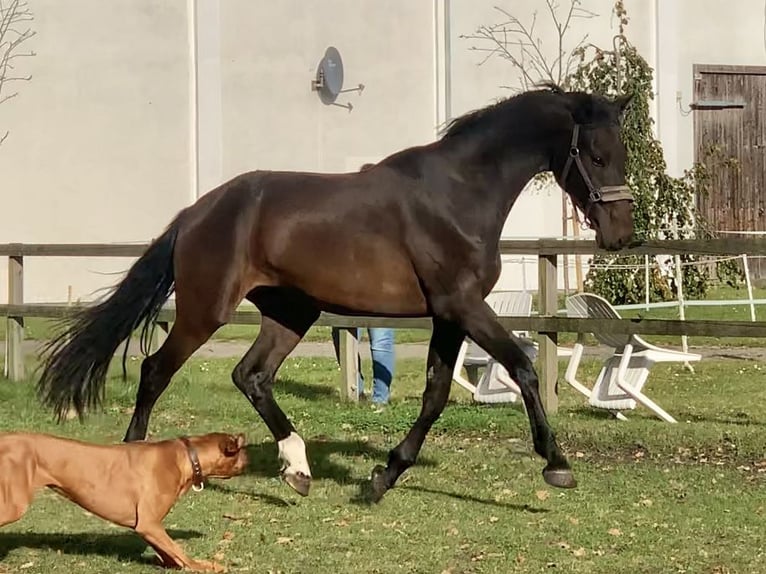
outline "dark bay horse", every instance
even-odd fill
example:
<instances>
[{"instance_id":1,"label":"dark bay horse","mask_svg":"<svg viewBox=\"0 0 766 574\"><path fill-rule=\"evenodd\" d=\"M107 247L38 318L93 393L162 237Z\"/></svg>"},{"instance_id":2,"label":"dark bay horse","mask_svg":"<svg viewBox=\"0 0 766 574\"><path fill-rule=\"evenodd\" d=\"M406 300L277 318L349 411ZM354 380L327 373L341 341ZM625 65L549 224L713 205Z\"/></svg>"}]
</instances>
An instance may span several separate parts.
<instances>
[{"instance_id":1,"label":"dark bay horse","mask_svg":"<svg viewBox=\"0 0 766 574\"><path fill-rule=\"evenodd\" d=\"M41 400L60 417L72 407L80 415L101 402L109 362L120 345L139 327L145 337L165 300L176 291L176 320L161 349L143 360L135 409L124 441L144 440L152 407L182 364L224 323L243 299L251 301L262 313L261 333L233 371L232 380L251 403L276 439L284 478L297 492L307 496L312 478L304 442L273 397L272 388L279 367L323 311L347 315L432 317L433 325L421 411L406 437L390 451L386 467L376 466L371 474L373 498L378 501L415 460L431 427L443 411L451 388L451 374L461 342L468 335L504 366L521 387L536 452L547 461L542 476L552 486L570 488L577 485L569 464L559 447L540 400L536 370L515 339L506 332L485 300L500 274L499 239L504 222L525 184L536 174L550 169L595 230L599 246L617 250L633 239L632 197L625 183L626 150L620 138L620 124L630 97L607 98L548 86L510 98L455 119L435 143L405 149L360 172L337 174L261 171L244 173L216 188L179 213L106 298L72 316L46 349L38 389Z\"/></svg>"}]
</instances>

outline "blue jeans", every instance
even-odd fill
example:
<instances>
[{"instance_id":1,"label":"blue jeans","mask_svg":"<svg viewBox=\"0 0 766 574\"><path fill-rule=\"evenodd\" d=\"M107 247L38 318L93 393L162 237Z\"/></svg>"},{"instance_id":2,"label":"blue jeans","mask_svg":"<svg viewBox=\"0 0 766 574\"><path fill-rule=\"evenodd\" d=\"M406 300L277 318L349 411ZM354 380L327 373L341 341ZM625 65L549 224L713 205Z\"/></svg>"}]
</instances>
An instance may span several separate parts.
<instances>
[{"instance_id":1,"label":"blue jeans","mask_svg":"<svg viewBox=\"0 0 766 574\"><path fill-rule=\"evenodd\" d=\"M389 328L368 328L373 368L372 403L383 404L388 403L390 396L390 388L394 373L395 362L394 343L394 330ZM360 397L364 392L364 379L361 367L361 358L358 354L358 379L357 392ZM332 328L332 335L337 360L339 360L339 328ZM361 339L362 328L356 328L355 333L357 340ZM349 329L353 334L355 330Z\"/></svg>"}]
</instances>

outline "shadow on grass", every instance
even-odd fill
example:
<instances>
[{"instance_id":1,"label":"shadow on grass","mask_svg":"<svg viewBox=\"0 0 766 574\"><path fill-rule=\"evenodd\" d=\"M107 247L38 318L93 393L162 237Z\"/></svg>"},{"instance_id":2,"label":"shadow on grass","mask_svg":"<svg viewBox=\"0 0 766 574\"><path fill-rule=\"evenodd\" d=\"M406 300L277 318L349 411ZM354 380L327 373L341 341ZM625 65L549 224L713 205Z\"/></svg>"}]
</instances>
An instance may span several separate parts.
<instances>
[{"instance_id":1,"label":"shadow on grass","mask_svg":"<svg viewBox=\"0 0 766 574\"><path fill-rule=\"evenodd\" d=\"M0 560L4 560L11 551L21 548L31 548L45 550L51 550L71 555L98 555L116 558L121 561L128 561L146 564L156 564L157 560L154 554L144 556L144 552L149 548L148 544L136 534L129 532L110 534L80 533L8 533L0 532ZM168 533L175 541L202 537L201 533L195 531L179 530L169 530Z\"/></svg>"},{"instance_id":2,"label":"shadow on grass","mask_svg":"<svg viewBox=\"0 0 766 574\"><path fill-rule=\"evenodd\" d=\"M566 408L566 413L575 415L584 419L601 420L617 420L614 414L607 410L584 406L576 406Z\"/></svg>"},{"instance_id":3,"label":"shadow on grass","mask_svg":"<svg viewBox=\"0 0 766 574\"><path fill-rule=\"evenodd\" d=\"M338 460L333 460L336 456L343 457L364 457L370 459L371 469L373 460L386 461L388 456L388 450L377 447L367 442L359 441L338 441L321 438L306 440L307 454L313 478L331 480L341 485L360 484L369 480L354 477L352 469ZM280 468L277 445L272 441L265 441L259 444L254 444L247 447L249 463L247 474L269 478L279 476ZM436 466L435 461L426 457L419 457L417 466Z\"/></svg>"},{"instance_id":4,"label":"shadow on grass","mask_svg":"<svg viewBox=\"0 0 766 574\"><path fill-rule=\"evenodd\" d=\"M407 490L448 497L468 502L516 510L535 514L540 513L546 513L550 510L541 508L535 508L527 504L517 504L509 503L457 493L417 486L405 486L395 487L395 489Z\"/></svg>"},{"instance_id":5,"label":"shadow on grass","mask_svg":"<svg viewBox=\"0 0 766 574\"><path fill-rule=\"evenodd\" d=\"M766 421L756 420L746 413L733 413L728 416L717 416L684 411L670 413L680 422L701 423L713 423L727 425L756 426L766 426ZM579 406L566 409L568 413L590 420L611 420L616 421L616 417L610 412L606 410ZM653 421L660 425L664 423L648 411L644 409L624 412L629 421L618 421L613 424L626 425L632 421Z\"/></svg>"},{"instance_id":6,"label":"shadow on grass","mask_svg":"<svg viewBox=\"0 0 766 574\"><path fill-rule=\"evenodd\" d=\"M329 400L335 399L337 395L335 388L319 384L310 384L288 379L280 379L275 385L275 395L278 399L280 395L285 394L311 401L324 399Z\"/></svg>"},{"instance_id":7,"label":"shadow on grass","mask_svg":"<svg viewBox=\"0 0 766 574\"><path fill-rule=\"evenodd\" d=\"M210 490L232 494L240 494L273 506L282 507L288 507L293 506L296 504L290 500L267 494L254 492L250 490L239 488L234 488L224 484L210 482L204 487Z\"/></svg>"},{"instance_id":8,"label":"shadow on grass","mask_svg":"<svg viewBox=\"0 0 766 574\"><path fill-rule=\"evenodd\" d=\"M680 421L694 423L703 423L708 424L713 423L727 425L754 426L766 426L766 421L756 420L746 413L733 413L728 416L717 416L693 413L681 412L674 416Z\"/></svg>"}]
</instances>

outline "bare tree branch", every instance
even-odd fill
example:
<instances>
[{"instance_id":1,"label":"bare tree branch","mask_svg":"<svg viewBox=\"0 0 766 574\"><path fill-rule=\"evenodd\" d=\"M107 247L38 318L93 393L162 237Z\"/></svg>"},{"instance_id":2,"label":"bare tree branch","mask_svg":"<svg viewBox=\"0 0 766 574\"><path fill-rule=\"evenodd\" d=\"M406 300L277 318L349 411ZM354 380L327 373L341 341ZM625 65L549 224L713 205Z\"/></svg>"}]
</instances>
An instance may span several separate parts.
<instances>
[{"instance_id":1,"label":"bare tree branch","mask_svg":"<svg viewBox=\"0 0 766 574\"><path fill-rule=\"evenodd\" d=\"M531 22L526 24L503 7L495 6L495 10L503 16L502 21L496 24L480 26L473 34L461 35L461 38L476 41L469 49L485 53L485 57L477 65L482 65L493 57L499 57L508 61L518 74L522 90L541 82L548 81L566 87L577 62L578 55L585 47L588 35L583 36L572 48L568 47L569 42L567 37L574 19L587 19L599 16L594 12L584 8L581 0L568 0L568 8L562 13L558 0L543 0L556 32L555 49L555 56L546 55L541 37L537 34L538 12L533 13Z\"/></svg>"},{"instance_id":2,"label":"bare tree branch","mask_svg":"<svg viewBox=\"0 0 766 574\"><path fill-rule=\"evenodd\" d=\"M19 51L19 47L37 33L25 24L34 20L33 15L26 0L0 0L0 105L17 96L18 91L4 96L4 89L12 82L25 82L31 80L31 75L19 75L15 73L14 61L18 58L28 58L36 55L34 51ZM0 146L8 137L10 132L6 131L0 139Z\"/></svg>"}]
</instances>

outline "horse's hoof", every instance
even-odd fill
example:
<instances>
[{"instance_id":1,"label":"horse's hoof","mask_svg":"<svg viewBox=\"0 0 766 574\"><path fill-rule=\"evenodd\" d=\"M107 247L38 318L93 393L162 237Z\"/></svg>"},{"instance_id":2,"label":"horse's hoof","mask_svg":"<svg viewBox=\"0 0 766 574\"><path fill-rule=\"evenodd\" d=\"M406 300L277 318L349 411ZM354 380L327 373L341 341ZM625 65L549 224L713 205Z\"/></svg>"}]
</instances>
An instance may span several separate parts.
<instances>
[{"instance_id":1,"label":"horse's hoof","mask_svg":"<svg viewBox=\"0 0 766 574\"><path fill-rule=\"evenodd\" d=\"M569 489L577 487L577 482L574 477L573 472L569 469L564 468L562 469L549 469L547 468L543 470L543 476L546 483L557 488L565 488Z\"/></svg>"},{"instance_id":2,"label":"horse's hoof","mask_svg":"<svg viewBox=\"0 0 766 574\"><path fill-rule=\"evenodd\" d=\"M372 500L374 503L378 503L386 493L388 489L385 476L386 468L380 465L378 465L373 468L371 475L371 488Z\"/></svg>"},{"instance_id":3,"label":"horse's hoof","mask_svg":"<svg viewBox=\"0 0 766 574\"><path fill-rule=\"evenodd\" d=\"M309 493L311 485L311 477L299 472L297 473L283 473L283 478L286 483L302 496L306 497Z\"/></svg>"}]
</instances>

